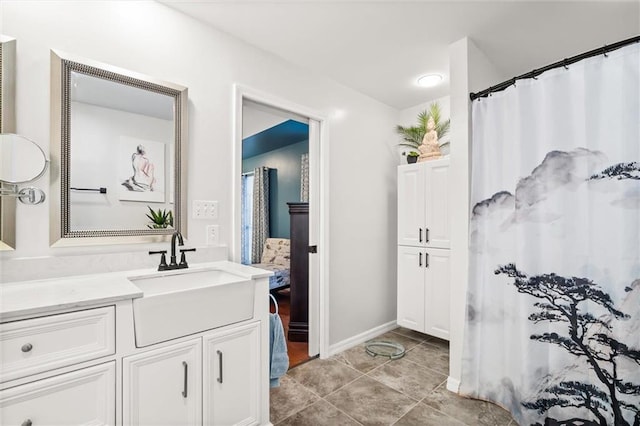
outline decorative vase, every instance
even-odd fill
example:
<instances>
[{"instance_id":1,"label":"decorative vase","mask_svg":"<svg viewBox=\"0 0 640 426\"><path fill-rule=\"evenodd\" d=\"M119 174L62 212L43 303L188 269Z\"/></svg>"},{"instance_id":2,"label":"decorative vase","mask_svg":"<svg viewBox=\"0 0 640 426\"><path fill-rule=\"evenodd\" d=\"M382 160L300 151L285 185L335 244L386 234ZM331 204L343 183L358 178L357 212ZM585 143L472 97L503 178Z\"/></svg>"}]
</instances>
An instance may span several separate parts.
<instances>
[{"instance_id":1,"label":"decorative vase","mask_svg":"<svg viewBox=\"0 0 640 426\"><path fill-rule=\"evenodd\" d=\"M419 157L417 156L409 156L408 154L407 159L407 163L412 164L412 163L416 163Z\"/></svg>"}]
</instances>

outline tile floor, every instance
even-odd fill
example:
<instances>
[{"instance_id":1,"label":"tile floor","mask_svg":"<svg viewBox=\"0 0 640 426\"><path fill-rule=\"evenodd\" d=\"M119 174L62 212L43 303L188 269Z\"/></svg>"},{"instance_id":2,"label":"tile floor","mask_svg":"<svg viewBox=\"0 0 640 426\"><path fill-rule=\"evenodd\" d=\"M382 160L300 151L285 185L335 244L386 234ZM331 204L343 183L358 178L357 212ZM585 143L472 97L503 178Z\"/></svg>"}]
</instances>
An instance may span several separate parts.
<instances>
[{"instance_id":1,"label":"tile floor","mask_svg":"<svg viewBox=\"0 0 640 426\"><path fill-rule=\"evenodd\" d=\"M507 426L516 425L509 413L494 404L460 397L446 390L449 351L447 342L406 329L399 328L379 336L376 340L392 340L403 344L408 352L403 358L391 361L387 358L372 358L364 352L364 343L326 360L316 359L291 369L281 381L281 387L271 389L271 421L274 425L337 426L365 425L432 426Z\"/></svg>"}]
</instances>

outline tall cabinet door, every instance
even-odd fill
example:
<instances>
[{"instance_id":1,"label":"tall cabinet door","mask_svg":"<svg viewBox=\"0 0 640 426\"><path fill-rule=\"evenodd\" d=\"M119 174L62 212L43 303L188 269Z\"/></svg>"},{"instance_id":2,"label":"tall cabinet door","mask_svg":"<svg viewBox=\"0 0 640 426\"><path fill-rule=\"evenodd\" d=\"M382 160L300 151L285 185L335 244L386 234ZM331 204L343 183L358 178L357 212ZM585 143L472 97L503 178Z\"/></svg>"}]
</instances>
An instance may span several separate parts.
<instances>
[{"instance_id":1,"label":"tall cabinet door","mask_svg":"<svg viewBox=\"0 0 640 426\"><path fill-rule=\"evenodd\" d=\"M165 425L198 425L202 423L202 368L202 349L200 338L180 343L135 355L123 359L123 424L144 426Z\"/></svg>"},{"instance_id":2,"label":"tall cabinet door","mask_svg":"<svg viewBox=\"0 0 640 426\"><path fill-rule=\"evenodd\" d=\"M398 245L424 245L424 240L423 229L425 225L425 192L424 188L425 174L425 168L423 163L398 167Z\"/></svg>"},{"instance_id":3,"label":"tall cabinet door","mask_svg":"<svg viewBox=\"0 0 640 426\"><path fill-rule=\"evenodd\" d=\"M425 204L424 208L425 226L425 244L427 247L440 248L450 248L450 226L449 195L449 159L444 160L435 160L429 163L425 170Z\"/></svg>"},{"instance_id":4,"label":"tall cabinet door","mask_svg":"<svg viewBox=\"0 0 640 426\"><path fill-rule=\"evenodd\" d=\"M398 246L398 284L397 307L397 321L398 325L421 332L425 331L425 307L424 303L425 299L424 277L425 271L425 258L424 249L417 247Z\"/></svg>"},{"instance_id":5,"label":"tall cabinet door","mask_svg":"<svg viewBox=\"0 0 640 426\"><path fill-rule=\"evenodd\" d=\"M450 250L432 249L426 249L424 298L425 308L424 312L425 322L425 333L447 340L449 340L450 320Z\"/></svg>"},{"instance_id":6,"label":"tall cabinet door","mask_svg":"<svg viewBox=\"0 0 640 426\"><path fill-rule=\"evenodd\" d=\"M215 333L204 337L204 417L203 421L205 425L253 425L260 424L260 377L265 373L260 371L260 323L256 322L232 330Z\"/></svg>"}]
</instances>

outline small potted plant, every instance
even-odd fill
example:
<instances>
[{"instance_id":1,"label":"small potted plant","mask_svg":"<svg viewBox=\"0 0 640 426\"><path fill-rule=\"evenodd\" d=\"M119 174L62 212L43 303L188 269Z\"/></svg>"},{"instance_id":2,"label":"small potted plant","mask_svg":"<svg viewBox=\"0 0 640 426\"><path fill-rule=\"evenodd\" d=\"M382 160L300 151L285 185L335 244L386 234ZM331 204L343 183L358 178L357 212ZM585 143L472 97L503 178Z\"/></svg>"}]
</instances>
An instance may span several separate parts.
<instances>
[{"instance_id":1,"label":"small potted plant","mask_svg":"<svg viewBox=\"0 0 640 426\"><path fill-rule=\"evenodd\" d=\"M404 152L401 154L404 155L407 157L407 163L412 164L412 163L416 163L420 154L416 151L409 151L408 153Z\"/></svg>"},{"instance_id":2,"label":"small potted plant","mask_svg":"<svg viewBox=\"0 0 640 426\"><path fill-rule=\"evenodd\" d=\"M433 118L435 125L435 130L440 139L449 132L450 126L450 118L445 121L441 121L441 113L439 103L433 102L428 109L418 114L418 126L405 127L400 125L396 125L396 132L403 137L403 142L398 145L400 146L412 148L412 151L407 154L407 162L412 163L417 161L417 156L415 159L410 156L414 153L419 156L418 151L427 130L427 125L429 118ZM450 143L448 141L440 144L440 148Z\"/></svg>"},{"instance_id":3,"label":"small potted plant","mask_svg":"<svg viewBox=\"0 0 640 426\"><path fill-rule=\"evenodd\" d=\"M171 210L165 210L159 209L155 212L149 205L148 208L151 214L146 214L147 218L151 219L151 224L147 224L148 229L164 229L170 226L173 227L173 215Z\"/></svg>"}]
</instances>

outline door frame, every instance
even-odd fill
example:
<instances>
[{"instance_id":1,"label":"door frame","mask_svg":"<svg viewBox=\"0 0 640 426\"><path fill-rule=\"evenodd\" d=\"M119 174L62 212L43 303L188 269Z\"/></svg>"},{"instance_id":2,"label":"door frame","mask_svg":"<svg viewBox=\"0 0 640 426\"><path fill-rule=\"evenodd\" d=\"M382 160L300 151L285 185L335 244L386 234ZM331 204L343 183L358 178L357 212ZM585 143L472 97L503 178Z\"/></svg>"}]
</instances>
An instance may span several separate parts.
<instances>
[{"instance_id":1,"label":"door frame","mask_svg":"<svg viewBox=\"0 0 640 426\"><path fill-rule=\"evenodd\" d=\"M232 242L231 253L233 261L240 262L241 240L241 193L243 104L245 99L284 110L309 118L310 190L310 207L309 211L310 227L309 244L319 246L315 263L310 257L309 302L309 353L325 358L329 356L329 249L329 151L328 120L324 115L312 109L262 91L238 84L234 84L233 139L233 158L232 177L233 187ZM317 268L313 268L314 262Z\"/></svg>"}]
</instances>

